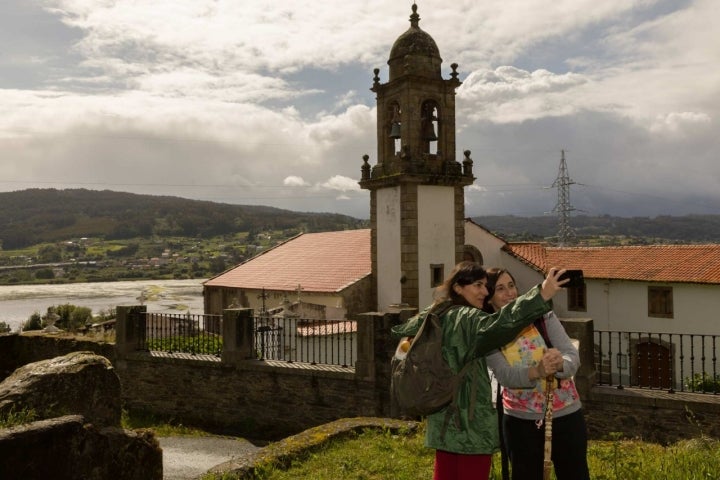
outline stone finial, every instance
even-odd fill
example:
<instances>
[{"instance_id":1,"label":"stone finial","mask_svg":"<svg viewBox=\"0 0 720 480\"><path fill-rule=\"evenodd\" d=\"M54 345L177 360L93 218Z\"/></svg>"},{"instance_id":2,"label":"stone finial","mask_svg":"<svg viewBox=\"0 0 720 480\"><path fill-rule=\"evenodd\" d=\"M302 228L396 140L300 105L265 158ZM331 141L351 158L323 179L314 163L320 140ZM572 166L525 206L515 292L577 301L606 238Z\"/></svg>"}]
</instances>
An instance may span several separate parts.
<instances>
[{"instance_id":1,"label":"stone finial","mask_svg":"<svg viewBox=\"0 0 720 480\"><path fill-rule=\"evenodd\" d=\"M414 12L410 15L410 19L411 27L416 28L418 28L419 21L420 19L419 14L417 14L417 5L414 3L412 6L412 12Z\"/></svg>"},{"instance_id":2,"label":"stone finial","mask_svg":"<svg viewBox=\"0 0 720 480\"><path fill-rule=\"evenodd\" d=\"M464 175L469 177L473 176L472 167L473 169L473 162L470 156L471 155L471 151L469 150L465 150L464 153L465 158L464 159L462 163L463 163L463 173Z\"/></svg>"},{"instance_id":3,"label":"stone finial","mask_svg":"<svg viewBox=\"0 0 720 480\"><path fill-rule=\"evenodd\" d=\"M365 154L362 158L363 158L363 164L361 168L361 178L362 180L366 180L370 179L370 173L371 171L369 163L368 164L369 159L369 155Z\"/></svg>"},{"instance_id":4,"label":"stone finial","mask_svg":"<svg viewBox=\"0 0 720 480\"><path fill-rule=\"evenodd\" d=\"M459 79L458 78L458 73L457 71L458 65L457 63L453 63L450 65L452 70L451 74L451 78L455 80Z\"/></svg>"},{"instance_id":5,"label":"stone finial","mask_svg":"<svg viewBox=\"0 0 720 480\"><path fill-rule=\"evenodd\" d=\"M380 84L380 80L379 73L380 69L378 68L374 68L373 71L374 75L373 80L373 84L374 86L378 86Z\"/></svg>"}]
</instances>

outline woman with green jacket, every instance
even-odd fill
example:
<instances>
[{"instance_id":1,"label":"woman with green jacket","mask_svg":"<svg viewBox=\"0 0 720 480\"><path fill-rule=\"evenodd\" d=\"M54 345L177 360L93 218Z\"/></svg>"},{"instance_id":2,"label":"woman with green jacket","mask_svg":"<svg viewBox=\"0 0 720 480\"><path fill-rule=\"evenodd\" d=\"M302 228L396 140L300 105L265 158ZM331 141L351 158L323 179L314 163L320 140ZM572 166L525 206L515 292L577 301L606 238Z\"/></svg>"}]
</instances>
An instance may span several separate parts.
<instances>
[{"instance_id":1,"label":"woman with green jacket","mask_svg":"<svg viewBox=\"0 0 720 480\"><path fill-rule=\"evenodd\" d=\"M484 356L489 352L513 340L522 329L543 314L551 310L550 300L560 289L564 282L557 279L565 270L552 268L543 282L497 312L489 314L481 310L484 301L490 294L487 288L487 274L480 264L465 261L457 264L449 278L438 289L434 305L450 300L455 306L442 315L443 343L443 356L453 371L458 373L466 363L472 362L458 392L456 417L446 423L446 408L427 416L425 446L436 450L433 480L481 480L489 478L492 455L499 447L496 411L492 403L491 385ZM392 327L394 337L414 336L431 306L403 324Z\"/></svg>"}]
</instances>

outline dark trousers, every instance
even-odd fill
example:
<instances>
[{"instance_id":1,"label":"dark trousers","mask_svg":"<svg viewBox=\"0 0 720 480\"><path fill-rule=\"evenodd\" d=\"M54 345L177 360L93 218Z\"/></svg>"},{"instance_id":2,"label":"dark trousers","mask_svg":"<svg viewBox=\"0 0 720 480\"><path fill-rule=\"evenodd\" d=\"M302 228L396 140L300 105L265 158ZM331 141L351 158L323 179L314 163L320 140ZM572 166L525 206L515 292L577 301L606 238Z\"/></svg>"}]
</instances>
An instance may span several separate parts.
<instances>
[{"instance_id":1,"label":"dark trousers","mask_svg":"<svg viewBox=\"0 0 720 480\"><path fill-rule=\"evenodd\" d=\"M582 410L574 413L553 419L552 428L552 458L555 474L558 480L590 480L587 462L587 428ZM545 436L545 426L538 428L534 421L520 419L504 414L503 419L503 437L510 457L512 480L543 480L543 473Z\"/></svg>"}]
</instances>

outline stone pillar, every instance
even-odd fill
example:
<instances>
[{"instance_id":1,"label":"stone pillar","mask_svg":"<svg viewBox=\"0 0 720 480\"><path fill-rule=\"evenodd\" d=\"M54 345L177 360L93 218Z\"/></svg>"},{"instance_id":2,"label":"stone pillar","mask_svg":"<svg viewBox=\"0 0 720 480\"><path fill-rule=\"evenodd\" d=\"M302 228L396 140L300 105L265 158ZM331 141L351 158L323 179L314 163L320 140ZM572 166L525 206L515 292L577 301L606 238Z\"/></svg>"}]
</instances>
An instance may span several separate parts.
<instances>
[{"instance_id":1,"label":"stone pillar","mask_svg":"<svg viewBox=\"0 0 720 480\"><path fill-rule=\"evenodd\" d=\"M233 364L251 359L257 358L254 351L254 310L249 308L240 308L238 309L227 309L223 311L223 329L222 333L223 341L222 362Z\"/></svg>"},{"instance_id":2,"label":"stone pillar","mask_svg":"<svg viewBox=\"0 0 720 480\"><path fill-rule=\"evenodd\" d=\"M134 306L116 306L116 350L118 358L122 358L126 355L138 349L144 343L146 332L146 324L144 315L147 310L147 306L140 305Z\"/></svg>"},{"instance_id":3,"label":"stone pillar","mask_svg":"<svg viewBox=\"0 0 720 480\"><path fill-rule=\"evenodd\" d=\"M574 378L577 389L583 401L587 399L590 390L596 381L596 374L594 352L594 329L593 320L588 318L562 318L561 322L569 337L579 341L579 352L581 365Z\"/></svg>"},{"instance_id":4,"label":"stone pillar","mask_svg":"<svg viewBox=\"0 0 720 480\"><path fill-rule=\"evenodd\" d=\"M355 320L357 325L357 359L355 363L355 374L356 378L366 381L375 381L375 363L374 350L375 326L381 322L382 317L382 313L378 312L367 312L355 316Z\"/></svg>"},{"instance_id":5,"label":"stone pillar","mask_svg":"<svg viewBox=\"0 0 720 480\"><path fill-rule=\"evenodd\" d=\"M375 383L376 400L376 415L381 416L398 415L397 407L393 407L394 403L390 395L391 361L397 345L398 339L393 338L390 331L391 327L406 321L418 311L413 308L392 308L387 312L370 312L356 315L358 338L358 356L355 368L355 373L358 380L370 381Z\"/></svg>"}]
</instances>

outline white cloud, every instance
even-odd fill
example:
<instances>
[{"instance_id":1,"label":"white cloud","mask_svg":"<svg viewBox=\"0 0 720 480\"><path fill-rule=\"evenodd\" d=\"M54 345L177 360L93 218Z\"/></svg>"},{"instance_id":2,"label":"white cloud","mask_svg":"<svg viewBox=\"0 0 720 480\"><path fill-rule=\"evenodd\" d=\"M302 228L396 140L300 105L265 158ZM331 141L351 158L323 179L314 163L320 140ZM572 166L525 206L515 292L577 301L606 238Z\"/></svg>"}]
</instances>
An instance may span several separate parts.
<instances>
[{"instance_id":1,"label":"white cloud","mask_svg":"<svg viewBox=\"0 0 720 480\"><path fill-rule=\"evenodd\" d=\"M410 3L378 1L339 3L333 0L299 0L292 2L219 2L207 0L109 1L87 0L10 0L0 5L0 43L6 46L0 59L0 190L25 186L83 186L167 194L237 203L261 203L301 210L327 210L327 201L343 196L342 210L367 218L367 194L357 186L364 153L377 162L375 98L370 91L374 66L380 68L381 82L387 82L387 58L394 40L409 27ZM466 148L472 150L476 183L468 189L469 208L541 214L553 206L552 191L539 189L555 180L560 149L566 148L571 173L578 181L601 186L595 192L573 191L573 201L585 201L600 213L694 209L700 197L712 205L720 205L720 167L717 162L720 101L720 32L716 29L717 0L605 0L517 0L461 1L450 6L439 0L425 0L419 4L420 26L433 36L440 49L446 78L450 62L457 62L463 84L457 91L458 161ZM616 191L628 192L622 204Z\"/></svg>"},{"instance_id":2,"label":"white cloud","mask_svg":"<svg viewBox=\"0 0 720 480\"><path fill-rule=\"evenodd\" d=\"M681 134L695 132L698 128L703 129L710 127L712 123L711 117L707 113L687 112L671 112L666 115L658 116L654 124L650 127L651 131L661 134L666 133Z\"/></svg>"},{"instance_id":3,"label":"white cloud","mask_svg":"<svg viewBox=\"0 0 720 480\"><path fill-rule=\"evenodd\" d=\"M359 191L361 190L358 183L358 179L350 178L343 176L339 175L335 175L319 185L322 188L332 190L336 190L344 192L353 191Z\"/></svg>"},{"instance_id":4,"label":"white cloud","mask_svg":"<svg viewBox=\"0 0 720 480\"><path fill-rule=\"evenodd\" d=\"M580 106L573 106L564 93L589 81L581 75L570 73L556 75L546 70L526 71L514 67L505 66L492 70L480 70L470 74L458 91L458 98L467 104L461 110L461 114L468 119L477 121L481 119L503 123L521 121L532 118L570 114L577 110Z\"/></svg>"},{"instance_id":5,"label":"white cloud","mask_svg":"<svg viewBox=\"0 0 720 480\"><path fill-rule=\"evenodd\" d=\"M287 176L283 181L283 185L288 186L308 186L311 185L307 183L302 177L294 176Z\"/></svg>"}]
</instances>

